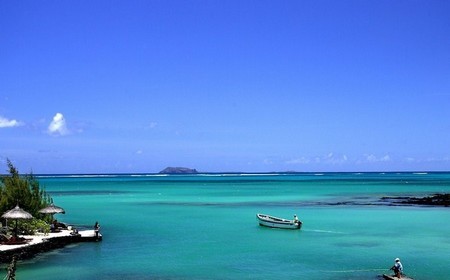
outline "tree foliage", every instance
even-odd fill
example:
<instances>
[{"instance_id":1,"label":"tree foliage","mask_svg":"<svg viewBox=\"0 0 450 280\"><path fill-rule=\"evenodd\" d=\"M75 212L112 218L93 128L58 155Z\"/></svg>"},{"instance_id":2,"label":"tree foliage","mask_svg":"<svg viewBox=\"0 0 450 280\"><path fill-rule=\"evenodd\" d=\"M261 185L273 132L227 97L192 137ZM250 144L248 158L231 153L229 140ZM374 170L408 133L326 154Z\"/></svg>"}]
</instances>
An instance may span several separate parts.
<instances>
[{"instance_id":1,"label":"tree foliage","mask_svg":"<svg viewBox=\"0 0 450 280\"><path fill-rule=\"evenodd\" d=\"M38 211L50 204L51 200L50 196L44 191L46 190L40 188L39 183L33 175L32 173L22 176L11 162L8 158L7 163L9 174L1 177L0 184L0 213L3 213L13 208L17 205L35 217L43 216Z\"/></svg>"}]
</instances>

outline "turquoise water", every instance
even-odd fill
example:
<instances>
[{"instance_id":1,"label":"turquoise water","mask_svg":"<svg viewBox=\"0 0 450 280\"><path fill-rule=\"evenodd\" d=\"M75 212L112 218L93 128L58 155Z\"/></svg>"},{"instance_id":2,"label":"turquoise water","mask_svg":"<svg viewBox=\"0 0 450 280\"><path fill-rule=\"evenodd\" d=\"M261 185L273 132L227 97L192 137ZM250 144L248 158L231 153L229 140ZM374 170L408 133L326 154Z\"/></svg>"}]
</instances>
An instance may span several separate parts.
<instances>
[{"instance_id":1,"label":"turquoise water","mask_svg":"<svg viewBox=\"0 0 450 280\"><path fill-rule=\"evenodd\" d=\"M426 195L437 193L450 192L450 173L337 173L307 174L219 174L163 176L152 175L56 176L39 177L40 183L53 198L56 205L64 207L67 213L54 216L61 221L91 228L95 221L99 220L104 238L102 242L76 244L18 263L17 279L378 279L378 275L388 273L395 257L401 257L406 273L417 279L448 279L450 272L450 208L373 205L380 197L391 195ZM259 212L287 218L297 214L304 223L301 231L263 228L257 225L255 215Z\"/></svg>"}]
</instances>

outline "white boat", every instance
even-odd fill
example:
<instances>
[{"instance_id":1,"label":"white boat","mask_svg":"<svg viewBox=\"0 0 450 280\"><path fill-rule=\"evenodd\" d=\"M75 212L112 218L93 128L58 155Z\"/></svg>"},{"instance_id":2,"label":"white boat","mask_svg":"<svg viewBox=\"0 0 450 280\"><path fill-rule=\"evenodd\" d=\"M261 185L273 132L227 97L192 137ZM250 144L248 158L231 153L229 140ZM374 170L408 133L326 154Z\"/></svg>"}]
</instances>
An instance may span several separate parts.
<instances>
[{"instance_id":1,"label":"white boat","mask_svg":"<svg viewBox=\"0 0 450 280\"><path fill-rule=\"evenodd\" d=\"M302 222L298 220L297 221L280 218L264 214L259 214L259 213L256 215L259 225L262 226L274 228L291 229L300 229L302 225Z\"/></svg>"}]
</instances>

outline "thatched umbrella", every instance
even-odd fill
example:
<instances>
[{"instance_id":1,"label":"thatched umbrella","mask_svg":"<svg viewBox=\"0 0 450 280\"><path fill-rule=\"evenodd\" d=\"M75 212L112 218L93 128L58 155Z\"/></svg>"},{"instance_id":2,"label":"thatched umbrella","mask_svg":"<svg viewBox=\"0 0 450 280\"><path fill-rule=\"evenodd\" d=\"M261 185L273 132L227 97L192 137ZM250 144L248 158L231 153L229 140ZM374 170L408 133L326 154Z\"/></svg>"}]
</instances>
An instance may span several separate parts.
<instances>
[{"instance_id":1,"label":"thatched umbrella","mask_svg":"<svg viewBox=\"0 0 450 280\"><path fill-rule=\"evenodd\" d=\"M60 213L65 214L65 210L62 208L53 204L53 200L52 200L50 205L40 210L39 209L39 213L46 214L50 214L52 219L51 220L52 224L51 225L51 230L56 230L57 228L57 224L55 219L54 221L53 215L56 214Z\"/></svg>"},{"instance_id":2,"label":"thatched umbrella","mask_svg":"<svg viewBox=\"0 0 450 280\"><path fill-rule=\"evenodd\" d=\"M16 220L15 231L15 235L17 238L17 220L20 219L31 219L33 218L31 214L26 211L22 209L17 205L16 207L6 212L2 215L2 218L9 219L14 219Z\"/></svg>"},{"instance_id":3,"label":"thatched umbrella","mask_svg":"<svg viewBox=\"0 0 450 280\"><path fill-rule=\"evenodd\" d=\"M59 214L57 213L65 214L65 210L62 208L58 206L55 206L52 201L52 203L51 204L44 208L40 210L39 209L39 213L47 214L51 214L53 218L53 214Z\"/></svg>"}]
</instances>

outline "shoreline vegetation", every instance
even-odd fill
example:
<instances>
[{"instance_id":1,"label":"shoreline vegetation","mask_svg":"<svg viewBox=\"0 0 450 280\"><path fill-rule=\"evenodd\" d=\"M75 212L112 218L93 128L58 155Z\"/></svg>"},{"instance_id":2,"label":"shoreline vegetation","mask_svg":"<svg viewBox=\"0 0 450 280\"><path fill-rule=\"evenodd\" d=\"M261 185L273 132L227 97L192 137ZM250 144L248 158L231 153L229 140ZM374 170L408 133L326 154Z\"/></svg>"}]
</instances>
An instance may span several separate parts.
<instances>
[{"instance_id":1,"label":"shoreline vegetation","mask_svg":"<svg viewBox=\"0 0 450 280\"><path fill-rule=\"evenodd\" d=\"M71 226L69 227L63 223L59 223L53 218L53 214L65 213L64 209L54 205L51 196L44 189L40 187L39 182L33 174L21 175L9 159L7 159L8 175L0 175L0 213L3 213L0 222L0 263L7 263L18 260L30 258L39 253L48 251L65 246L72 243L90 241L102 241L102 235L94 230L79 230ZM12 274L15 270L15 264L14 269L10 269Z\"/></svg>"},{"instance_id":2,"label":"shoreline vegetation","mask_svg":"<svg viewBox=\"0 0 450 280\"><path fill-rule=\"evenodd\" d=\"M39 182L33 174L20 175L17 169L8 158L7 165L9 174L0 176L0 213L3 214L1 218L1 223L2 233L7 234L13 233L16 237L18 233L27 234L32 234L40 230L50 230L50 226L53 222L53 216L39 212L53 203L51 196L40 186ZM15 227L2 227L7 224L7 220L15 221Z\"/></svg>"},{"instance_id":3,"label":"shoreline vegetation","mask_svg":"<svg viewBox=\"0 0 450 280\"><path fill-rule=\"evenodd\" d=\"M159 172L159 174L198 174L199 172L195 169L183 167L166 167L165 169Z\"/></svg>"}]
</instances>

